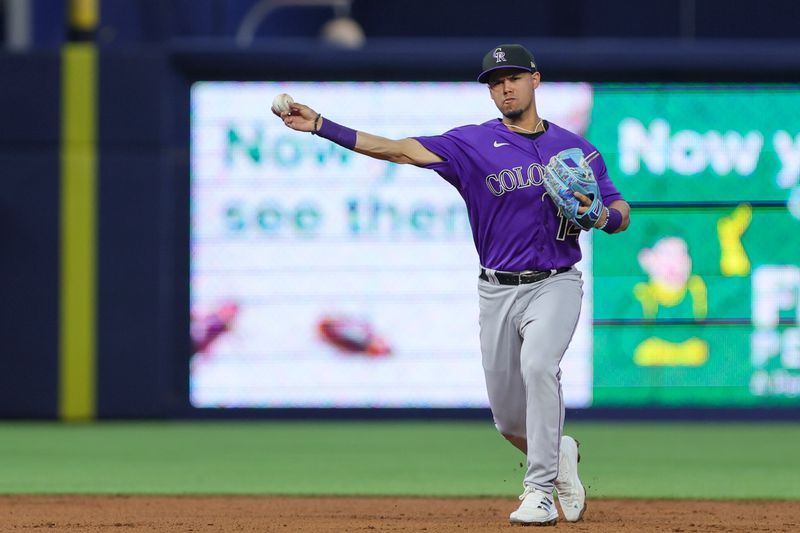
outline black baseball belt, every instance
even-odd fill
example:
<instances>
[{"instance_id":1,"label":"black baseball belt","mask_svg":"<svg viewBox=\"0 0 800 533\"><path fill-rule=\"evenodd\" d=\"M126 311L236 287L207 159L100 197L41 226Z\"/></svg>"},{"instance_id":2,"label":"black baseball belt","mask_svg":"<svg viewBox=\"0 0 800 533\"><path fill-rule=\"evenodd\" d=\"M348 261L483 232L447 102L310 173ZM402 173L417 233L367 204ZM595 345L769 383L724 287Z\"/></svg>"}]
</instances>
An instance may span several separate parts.
<instances>
[{"instance_id":1,"label":"black baseball belt","mask_svg":"<svg viewBox=\"0 0 800 533\"><path fill-rule=\"evenodd\" d=\"M548 278L554 275L569 271L572 267L562 267L557 269L543 270L528 270L517 272L494 271L493 275L499 284L504 285L516 285L534 283ZM487 270L481 267L479 278L485 281L490 281L490 275Z\"/></svg>"}]
</instances>

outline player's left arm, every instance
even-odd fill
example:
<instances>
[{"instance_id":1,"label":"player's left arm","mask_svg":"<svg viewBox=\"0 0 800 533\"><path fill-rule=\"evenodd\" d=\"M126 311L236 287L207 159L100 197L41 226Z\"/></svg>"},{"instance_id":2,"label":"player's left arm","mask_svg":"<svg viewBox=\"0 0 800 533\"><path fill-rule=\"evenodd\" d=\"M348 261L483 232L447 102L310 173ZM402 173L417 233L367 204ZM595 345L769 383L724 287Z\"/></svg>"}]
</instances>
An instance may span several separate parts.
<instances>
[{"instance_id":1,"label":"player's left arm","mask_svg":"<svg viewBox=\"0 0 800 533\"><path fill-rule=\"evenodd\" d=\"M600 216L594 226L596 228L604 228L610 213L609 210L614 209L620 213L621 217L621 222L618 228L609 233L618 233L626 230L630 224L630 206L625 200L617 199L605 206ZM574 192L576 198L580 201L581 205L578 209L579 216L587 211L592 204L592 200L579 192Z\"/></svg>"},{"instance_id":2,"label":"player's left arm","mask_svg":"<svg viewBox=\"0 0 800 533\"><path fill-rule=\"evenodd\" d=\"M605 203L600 216L594 225L595 229L601 229L608 233L618 233L626 230L630 224L630 206L623 198L611 180L603 157L600 155L594 158L591 163L601 200L608 198L611 202ZM586 212L592 204L591 200L583 194L576 192L575 195L580 203L578 210L580 216ZM589 154L597 148L589 145Z\"/></svg>"}]
</instances>

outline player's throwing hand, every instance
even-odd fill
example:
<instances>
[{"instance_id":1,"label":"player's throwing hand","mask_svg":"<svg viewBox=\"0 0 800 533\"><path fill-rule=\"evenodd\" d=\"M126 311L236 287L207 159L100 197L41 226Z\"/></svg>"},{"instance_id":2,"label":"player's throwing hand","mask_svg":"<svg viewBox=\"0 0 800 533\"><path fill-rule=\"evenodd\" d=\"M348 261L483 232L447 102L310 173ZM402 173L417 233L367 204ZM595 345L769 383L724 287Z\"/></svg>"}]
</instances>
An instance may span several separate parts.
<instances>
[{"instance_id":1,"label":"player's throwing hand","mask_svg":"<svg viewBox=\"0 0 800 533\"><path fill-rule=\"evenodd\" d=\"M305 132L317 132L323 120L320 115L308 106L295 102L289 98L288 101L278 102L274 101L271 110L275 115L282 119L285 125L293 130Z\"/></svg>"}]
</instances>

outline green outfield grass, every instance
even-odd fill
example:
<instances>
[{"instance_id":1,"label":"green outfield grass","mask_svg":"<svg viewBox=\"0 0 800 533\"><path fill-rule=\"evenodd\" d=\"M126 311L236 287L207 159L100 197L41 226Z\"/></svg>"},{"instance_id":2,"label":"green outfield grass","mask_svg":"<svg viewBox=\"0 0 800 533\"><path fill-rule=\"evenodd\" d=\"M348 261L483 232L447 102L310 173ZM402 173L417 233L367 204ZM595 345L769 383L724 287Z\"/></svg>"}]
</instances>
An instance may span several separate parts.
<instances>
[{"instance_id":1,"label":"green outfield grass","mask_svg":"<svg viewBox=\"0 0 800 533\"><path fill-rule=\"evenodd\" d=\"M504 441L489 423L324 423L255 421L227 422L102 423L81 425L50 423L0 423L0 493L231 494L262 494L512 496L520 492L523 456ZM566 431L582 441L582 477L592 497L747 499L800 499L800 424L752 424L596 423L569 423Z\"/></svg>"}]
</instances>

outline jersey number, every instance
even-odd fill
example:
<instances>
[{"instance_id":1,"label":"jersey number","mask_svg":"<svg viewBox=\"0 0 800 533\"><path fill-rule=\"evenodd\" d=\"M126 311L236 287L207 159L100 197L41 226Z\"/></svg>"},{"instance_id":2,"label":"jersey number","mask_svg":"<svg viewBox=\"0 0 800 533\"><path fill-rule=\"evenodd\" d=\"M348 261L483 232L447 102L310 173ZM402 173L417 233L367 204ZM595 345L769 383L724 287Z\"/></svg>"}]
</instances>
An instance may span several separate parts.
<instances>
[{"instance_id":1,"label":"jersey number","mask_svg":"<svg viewBox=\"0 0 800 533\"><path fill-rule=\"evenodd\" d=\"M567 237L575 237L577 239L581 232L581 229L567 220L559 210L557 214L560 220L556 238L560 241L565 241ZM552 202L545 191L541 196L540 200L545 203L548 199Z\"/></svg>"},{"instance_id":2,"label":"jersey number","mask_svg":"<svg viewBox=\"0 0 800 533\"><path fill-rule=\"evenodd\" d=\"M558 227L557 240L561 241L565 241L567 237L574 237L577 239L581 232L580 228L573 224L559 212L558 214L560 222Z\"/></svg>"}]
</instances>

